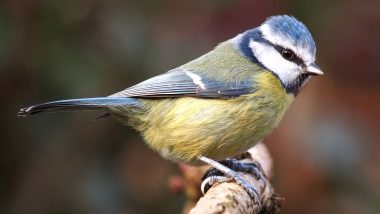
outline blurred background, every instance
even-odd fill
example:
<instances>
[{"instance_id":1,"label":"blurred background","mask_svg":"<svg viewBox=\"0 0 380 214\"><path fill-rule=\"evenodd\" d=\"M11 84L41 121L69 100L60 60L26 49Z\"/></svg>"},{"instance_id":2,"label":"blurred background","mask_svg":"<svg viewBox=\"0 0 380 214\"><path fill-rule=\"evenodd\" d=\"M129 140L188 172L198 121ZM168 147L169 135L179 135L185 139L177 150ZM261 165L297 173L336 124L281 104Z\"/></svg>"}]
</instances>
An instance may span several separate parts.
<instances>
[{"instance_id":1,"label":"blurred background","mask_svg":"<svg viewBox=\"0 0 380 214\"><path fill-rule=\"evenodd\" d=\"M380 0L351 1L337 0L304 1L300 0L265 1L239 0L182 1L172 0L151 1L133 0L126 1L116 0L103 1L99 0L61 1L53 0L2 0L0 6L0 93L3 101L0 109L2 122L0 126L1 146L0 213L180 213L186 198L183 194L174 194L168 187L168 178L179 173L176 164L166 161L146 146L136 132L113 120L91 121L98 115L94 112L47 114L29 118L16 118L18 108L50 100L108 95L182 64L212 49L215 45L263 22L267 16L284 13L296 16L307 25L317 43L317 61L326 76L315 78L304 88L276 131L265 140L274 158L275 174L273 184L280 195L287 199L281 213L380 213Z\"/></svg>"}]
</instances>

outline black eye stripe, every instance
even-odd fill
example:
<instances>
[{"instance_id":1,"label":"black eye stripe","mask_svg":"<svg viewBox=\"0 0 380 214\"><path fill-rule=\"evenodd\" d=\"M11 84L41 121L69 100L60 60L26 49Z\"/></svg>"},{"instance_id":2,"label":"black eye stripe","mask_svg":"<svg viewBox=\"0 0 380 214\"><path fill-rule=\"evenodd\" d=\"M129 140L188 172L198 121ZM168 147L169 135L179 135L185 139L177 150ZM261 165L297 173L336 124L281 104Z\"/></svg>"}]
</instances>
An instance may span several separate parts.
<instances>
[{"instance_id":1,"label":"black eye stripe","mask_svg":"<svg viewBox=\"0 0 380 214\"><path fill-rule=\"evenodd\" d=\"M254 29L249 31L245 33L240 43L239 47L243 54L250 59L255 63L260 64L262 67L266 67L265 66L261 64L253 53L252 50L249 45L250 41L255 41L264 44L268 46L274 47L277 52L282 56L282 51L287 50L289 50L280 46L272 43L263 37L262 32L256 28ZM299 57L295 54L293 55L295 56L291 57L291 61L302 67L306 67L305 62Z\"/></svg>"},{"instance_id":2,"label":"black eye stripe","mask_svg":"<svg viewBox=\"0 0 380 214\"><path fill-rule=\"evenodd\" d=\"M285 50L291 51L294 55L290 61L291 61L297 64L298 65L304 66L305 64L303 60L296 55L298 54L295 54L292 50L284 48L278 45L271 44L282 56L283 51L287 51Z\"/></svg>"},{"instance_id":3,"label":"black eye stripe","mask_svg":"<svg viewBox=\"0 0 380 214\"><path fill-rule=\"evenodd\" d=\"M275 48L278 53L280 53L282 56L282 51L287 50L287 49L278 45L276 45L265 39L266 38L261 37L260 40L260 42L264 43ZM305 67L305 64L303 60L299 57L292 51L294 54L294 56L292 60L290 60L298 65L302 65L300 66Z\"/></svg>"}]
</instances>

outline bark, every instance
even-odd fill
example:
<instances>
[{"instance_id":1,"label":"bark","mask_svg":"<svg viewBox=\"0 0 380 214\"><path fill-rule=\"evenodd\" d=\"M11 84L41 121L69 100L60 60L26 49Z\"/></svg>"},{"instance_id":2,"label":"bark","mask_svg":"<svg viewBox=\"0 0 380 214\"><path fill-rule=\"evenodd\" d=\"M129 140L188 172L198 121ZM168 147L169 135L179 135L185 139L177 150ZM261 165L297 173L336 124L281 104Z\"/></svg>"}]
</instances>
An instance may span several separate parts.
<instances>
[{"instance_id":1,"label":"bark","mask_svg":"<svg viewBox=\"0 0 380 214\"><path fill-rule=\"evenodd\" d=\"M188 201L184 208L184 213L197 214L217 214L234 213L238 214L257 213L277 213L284 202L283 198L276 194L269 180L273 175L272 166L273 168L273 162L268 150L264 144L260 143L248 151L249 155L244 157L240 162L253 162L259 165L264 179L258 180L251 174L243 172L241 173L242 177L252 185L258 191L262 206L260 208L243 188L233 181L228 182L216 183L207 191L205 195L199 198L200 193L199 190L200 183L198 179L202 176L207 168L201 168L185 166L181 168L184 175L182 180L183 188L185 189Z\"/></svg>"}]
</instances>

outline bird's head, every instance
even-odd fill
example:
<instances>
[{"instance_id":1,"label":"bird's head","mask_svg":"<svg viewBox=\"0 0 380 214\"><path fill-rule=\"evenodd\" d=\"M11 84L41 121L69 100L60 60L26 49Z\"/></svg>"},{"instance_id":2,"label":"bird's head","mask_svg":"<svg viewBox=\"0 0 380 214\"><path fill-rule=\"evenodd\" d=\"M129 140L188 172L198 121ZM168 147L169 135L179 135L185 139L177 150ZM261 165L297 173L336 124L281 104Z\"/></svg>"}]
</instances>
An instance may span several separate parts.
<instances>
[{"instance_id":1,"label":"bird's head","mask_svg":"<svg viewBox=\"0 0 380 214\"><path fill-rule=\"evenodd\" d=\"M314 40L306 26L295 18L287 15L271 16L259 27L249 30L241 34L234 38L235 44L243 55L247 57L255 63L257 63L266 69L274 73L281 81L288 92L296 95L301 87L309 80L311 75L322 75L323 73L315 63L316 53L316 46Z\"/></svg>"}]
</instances>

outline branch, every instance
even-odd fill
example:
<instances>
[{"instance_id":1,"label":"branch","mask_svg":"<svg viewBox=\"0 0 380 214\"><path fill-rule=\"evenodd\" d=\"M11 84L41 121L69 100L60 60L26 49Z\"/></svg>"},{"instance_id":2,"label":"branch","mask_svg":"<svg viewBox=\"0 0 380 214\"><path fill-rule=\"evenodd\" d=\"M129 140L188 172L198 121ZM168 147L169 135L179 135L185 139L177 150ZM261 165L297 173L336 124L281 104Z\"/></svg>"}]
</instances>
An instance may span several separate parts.
<instances>
[{"instance_id":1,"label":"branch","mask_svg":"<svg viewBox=\"0 0 380 214\"><path fill-rule=\"evenodd\" d=\"M273 188L269 181L273 174L272 170L273 162L268 150L264 144L260 143L248 151L250 157L245 157L239 162L254 163L260 165L260 170L263 175L264 179L257 180L253 175L241 172L241 176L253 186L257 189L262 205L261 210L244 189L233 181L214 184L206 193L205 195L196 202L199 197L199 192L195 193L195 188L199 189L199 182L194 182L196 177L199 179L199 175L203 175L207 168L183 167L181 168L184 175L183 181L183 185L189 200L185 206L184 213L196 214L219 213L217 214L232 213L240 214L238 213L277 213L285 200L275 193Z\"/></svg>"}]
</instances>

